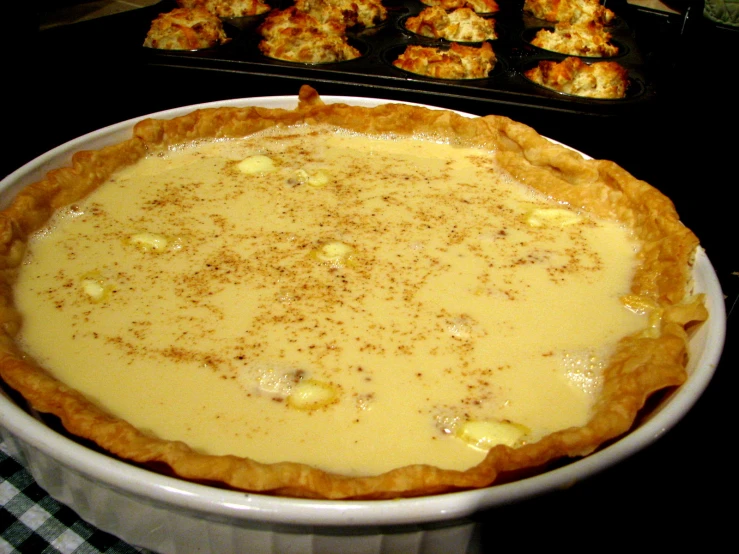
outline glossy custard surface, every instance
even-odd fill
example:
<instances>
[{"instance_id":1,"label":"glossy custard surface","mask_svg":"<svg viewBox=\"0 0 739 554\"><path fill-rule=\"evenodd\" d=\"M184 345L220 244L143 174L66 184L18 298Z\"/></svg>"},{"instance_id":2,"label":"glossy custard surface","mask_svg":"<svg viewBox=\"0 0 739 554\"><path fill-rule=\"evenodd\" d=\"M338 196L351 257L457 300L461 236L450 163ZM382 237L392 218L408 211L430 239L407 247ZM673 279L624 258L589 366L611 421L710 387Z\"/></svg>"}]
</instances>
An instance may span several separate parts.
<instances>
[{"instance_id":1,"label":"glossy custard surface","mask_svg":"<svg viewBox=\"0 0 739 554\"><path fill-rule=\"evenodd\" d=\"M245 139L200 143L152 156L122 171L88 197L62 210L32 239L15 288L17 305L24 318L20 345L61 380L140 429L165 439L182 440L200 452L246 456L262 462L297 461L340 473L370 475L415 462L462 470L479 462L493 443L522 444L557 430L586 424L608 354L620 337L645 328L645 318L623 307L636 263L637 244L623 227L572 211L516 182L498 168L494 153L420 140L370 138L313 127L274 131Z\"/></svg>"}]
</instances>

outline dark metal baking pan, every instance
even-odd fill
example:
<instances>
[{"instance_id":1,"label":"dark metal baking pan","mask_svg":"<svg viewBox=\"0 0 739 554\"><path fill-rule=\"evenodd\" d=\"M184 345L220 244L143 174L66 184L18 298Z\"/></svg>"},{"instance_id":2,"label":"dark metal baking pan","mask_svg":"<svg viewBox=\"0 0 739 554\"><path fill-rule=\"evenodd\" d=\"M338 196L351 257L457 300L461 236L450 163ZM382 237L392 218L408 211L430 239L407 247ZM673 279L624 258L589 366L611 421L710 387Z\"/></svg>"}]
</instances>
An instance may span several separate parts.
<instances>
[{"instance_id":1,"label":"dark metal baking pan","mask_svg":"<svg viewBox=\"0 0 739 554\"><path fill-rule=\"evenodd\" d=\"M280 61L266 57L257 49L260 38L256 29L264 16L224 21L225 30L232 40L223 46L202 51L170 51L141 48L143 62L152 67L188 68L293 80L297 83L306 81L369 87L376 90L415 92L425 95L439 95L486 104L508 104L559 112L573 112L584 115L617 116L649 104L655 97L655 89L627 18L626 4L609 27L614 43L620 46L620 53L612 59L626 68L634 84L625 99L603 100L564 95L534 84L523 75L523 71L539 60L548 59L562 60L567 56L533 47L526 40L537 29L551 24L523 14L523 0L501 0L501 10L494 16L499 39L490 42L498 60L496 67L487 78L470 80L443 80L414 75L394 67L391 61L409 44L437 45L443 47L450 43L442 40L425 39L405 30L402 23L409 15L417 14L426 6L418 0L383 0L388 12L388 19L378 27L348 34L350 40L359 45L362 56L354 60L328 64L306 64ZM158 15L175 7L173 0L165 0L153 7L136 11L140 21L136 28L142 44L151 21ZM292 4L291 0L279 0L280 5L271 2L278 9ZM596 62L598 58L584 58Z\"/></svg>"}]
</instances>

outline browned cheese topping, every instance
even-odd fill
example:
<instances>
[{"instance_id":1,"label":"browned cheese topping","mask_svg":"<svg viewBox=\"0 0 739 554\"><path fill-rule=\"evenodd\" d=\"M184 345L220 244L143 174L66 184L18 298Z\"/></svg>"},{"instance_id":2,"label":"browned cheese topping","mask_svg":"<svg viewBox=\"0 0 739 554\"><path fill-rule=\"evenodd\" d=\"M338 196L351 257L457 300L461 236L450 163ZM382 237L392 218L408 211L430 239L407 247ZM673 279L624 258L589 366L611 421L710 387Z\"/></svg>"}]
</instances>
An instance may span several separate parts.
<instances>
[{"instance_id":1,"label":"browned cheese topping","mask_svg":"<svg viewBox=\"0 0 739 554\"><path fill-rule=\"evenodd\" d=\"M438 6L446 10L452 10L460 8L469 8L478 13L494 13L500 10L496 0L421 0L423 4L430 6Z\"/></svg>"},{"instance_id":2,"label":"browned cheese topping","mask_svg":"<svg viewBox=\"0 0 739 554\"><path fill-rule=\"evenodd\" d=\"M425 9L416 16L407 19L405 25L408 30L417 34L433 38L439 38L459 42L480 42L486 40L493 40L497 38L495 30L495 20L491 18L483 18L469 8L459 8L449 12L438 6L434 6Z\"/></svg>"},{"instance_id":3,"label":"browned cheese topping","mask_svg":"<svg viewBox=\"0 0 739 554\"><path fill-rule=\"evenodd\" d=\"M297 5L283 10L274 10L257 29L262 38L258 46L261 52L266 56L286 61L308 63L328 63L339 62L357 58L362 54L349 43L346 34L346 24L339 10L334 10L336 17L330 17L333 12L320 10L316 13L301 11Z\"/></svg>"},{"instance_id":4,"label":"browned cheese topping","mask_svg":"<svg viewBox=\"0 0 739 554\"><path fill-rule=\"evenodd\" d=\"M271 8L269 4L258 0L177 0L178 7L187 8L200 8L205 9L217 16L221 18L230 18L254 16L268 12Z\"/></svg>"},{"instance_id":5,"label":"browned cheese topping","mask_svg":"<svg viewBox=\"0 0 739 554\"><path fill-rule=\"evenodd\" d=\"M225 43L229 40L218 17L205 9L197 8L178 8L166 13L160 14L152 23L144 42L144 46L151 48L170 50L193 50L211 48Z\"/></svg>"},{"instance_id":6,"label":"browned cheese topping","mask_svg":"<svg viewBox=\"0 0 739 554\"><path fill-rule=\"evenodd\" d=\"M425 46L412 44L407 46L403 53L393 62L394 66L406 71L429 77L458 80L486 78L494 67L497 60L491 45L487 41L478 47L459 44L455 42L448 48Z\"/></svg>"},{"instance_id":7,"label":"browned cheese topping","mask_svg":"<svg viewBox=\"0 0 739 554\"><path fill-rule=\"evenodd\" d=\"M526 77L541 85L556 91L583 97L610 99L625 98L629 84L629 78L627 70L617 62L609 61L596 62L588 64L575 57L569 57L560 62L545 60L539 62L537 66L525 72Z\"/></svg>"}]
</instances>

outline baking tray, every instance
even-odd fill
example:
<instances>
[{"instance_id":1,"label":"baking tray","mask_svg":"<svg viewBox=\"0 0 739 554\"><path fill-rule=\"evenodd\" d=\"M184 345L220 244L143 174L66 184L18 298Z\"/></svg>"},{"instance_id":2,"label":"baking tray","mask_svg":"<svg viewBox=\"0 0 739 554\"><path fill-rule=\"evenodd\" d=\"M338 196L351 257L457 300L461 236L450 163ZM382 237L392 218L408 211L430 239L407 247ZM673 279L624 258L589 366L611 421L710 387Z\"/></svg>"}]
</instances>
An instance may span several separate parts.
<instances>
[{"instance_id":1,"label":"baking tray","mask_svg":"<svg viewBox=\"0 0 739 554\"><path fill-rule=\"evenodd\" d=\"M489 104L507 104L547 110L601 116L618 116L649 104L657 94L628 18L631 10L625 2L613 8L617 16L609 27L613 42L619 46L620 54L607 59L616 61L627 69L631 83L626 98L614 100L589 99L555 92L530 82L522 73L542 59L561 61L566 56L534 47L528 43L538 29L553 25L523 13L523 0L499 0L500 12L487 16L495 19L498 39L490 42L498 60L490 76L484 79L462 80L444 80L414 75L394 67L391 62L410 44L447 46L448 41L423 38L406 30L403 25L406 18L417 14L426 6L418 0L382 0L389 13L387 20L376 28L347 33L349 39L363 54L359 59L329 64L308 64L280 61L265 56L257 49L260 38L257 28L266 15L224 20L224 27L231 41L223 46L199 51L170 51L141 48L144 62L150 66L176 67L240 73L257 77L275 77L303 82L314 82L372 88L396 92L400 91L450 97ZM151 21L159 14L176 7L173 0L165 0L154 6L136 11L141 20L140 39L142 44ZM278 10L288 7L294 3L290 0L273 0L269 3ZM588 61L599 61L605 58L582 58Z\"/></svg>"}]
</instances>

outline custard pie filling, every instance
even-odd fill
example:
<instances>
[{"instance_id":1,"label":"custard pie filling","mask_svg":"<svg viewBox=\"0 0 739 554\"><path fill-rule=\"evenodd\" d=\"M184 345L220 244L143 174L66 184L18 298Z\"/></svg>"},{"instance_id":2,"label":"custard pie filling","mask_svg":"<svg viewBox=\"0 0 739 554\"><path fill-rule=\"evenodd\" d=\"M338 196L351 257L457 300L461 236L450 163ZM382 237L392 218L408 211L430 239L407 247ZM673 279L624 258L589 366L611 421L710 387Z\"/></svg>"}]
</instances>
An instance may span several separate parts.
<instances>
[{"instance_id":1,"label":"custard pie filling","mask_svg":"<svg viewBox=\"0 0 739 554\"><path fill-rule=\"evenodd\" d=\"M205 107L171 118L148 118L134 124L130 138L97 150L74 152L70 164L23 188L0 214L0 378L38 413L54 415L71 436L86 439L121 460L186 480L255 493L322 499L392 499L480 488L546 471L553 464L584 456L633 429L652 394L685 383L691 330L708 317L702 294L693 294L691 266L699 241L682 223L669 198L612 162L586 158L503 116L465 117L448 111L387 102L373 107L324 103L314 88L302 86L296 110L255 107Z\"/></svg>"},{"instance_id":2,"label":"custard pie filling","mask_svg":"<svg viewBox=\"0 0 739 554\"><path fill-rule=\"evenodd\" d=\"M494 445L521 446L560 430L587 425L601 387L603 370L620 339L649 327L649 313L628 303L641 245L625 225L581 211L539 193L501 168L494 151L417 138L373 137L322 126L279 127L238 139L200 140L149 156L121 169L88 196L62 208L31 238L13 292L23 323L17 344L57 379L150 436L186 443L198 453L245 457L263 463L291 461L346 475L374 475L407 465L425 464L464 471L480 463Z\"/></svg>"}]
</instances>

